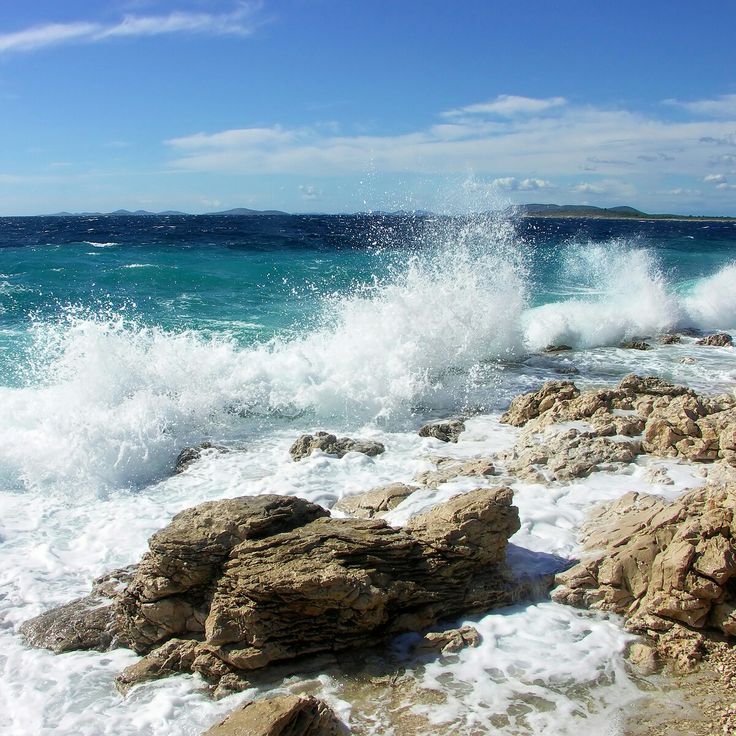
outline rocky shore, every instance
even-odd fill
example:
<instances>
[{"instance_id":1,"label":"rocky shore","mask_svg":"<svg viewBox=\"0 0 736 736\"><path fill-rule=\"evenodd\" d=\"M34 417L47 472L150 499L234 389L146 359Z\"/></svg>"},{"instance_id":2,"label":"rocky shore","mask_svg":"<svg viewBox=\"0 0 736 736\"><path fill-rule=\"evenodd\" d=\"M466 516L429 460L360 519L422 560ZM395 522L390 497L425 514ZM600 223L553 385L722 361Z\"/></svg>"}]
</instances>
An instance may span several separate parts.
<instances>
[{"instance_id":1,"label":"rocky shore","mask_svg":"<svg viewBox=\"0 0 736 736\"><path fill-rule=\"evenodd\" d=\"M280 495L250 496L207 502L181 512L149 540L149 550L136 565L96 580L89 595L27 621L21 629L29 644L58 652L126 646L143 657L118 675L117 686L123 692L146 681L179 673L197 673L209 684L215 697L327 667L354 667L403 631L423 633L415 652L438 658L478 644L480 634L472 627L447 630L448 623L465 614L480 613L548 594L560 604L614 613L638 639L629 649L630 666L643 678L661 671L689 678L700 669L720 671L724 695L736 677L731 643L736 633L736 405L734 395L706 396L659 379L630 375L613 388L582 391L571 381L553 381L513 401L500 422L520 429L512 448L469 459L434 456L433 469L417 474L412 483L395 483L345 498L330 511L306 500ZM581 532L580 557L557 566L557 576L520 574L510 562L508 540L520 527L512 497L515 482L554 487L603 471L619 473L643 456L677 459L700 468L706 483L673 500L635 490L596 510ZM347 726L320 701L308 697L257 701L207 732L213 736L244 733L292 736L347 733ZM290 452L297 463L315 451L340 457L350 452L374 456L392 450L379 443L319 432L296 439ZM423 491L459 478L474 486L396 526L381 518ZM461 442L466 422L456 417L422 426L419 435L450 444ZM732 733L735 717L727 705L701 716L720 732ZM671 480L663 469L651 468L649 482L666 487ZM186 464L197 462L197 447L183 454Z\"/></svg>"}]
</instances>

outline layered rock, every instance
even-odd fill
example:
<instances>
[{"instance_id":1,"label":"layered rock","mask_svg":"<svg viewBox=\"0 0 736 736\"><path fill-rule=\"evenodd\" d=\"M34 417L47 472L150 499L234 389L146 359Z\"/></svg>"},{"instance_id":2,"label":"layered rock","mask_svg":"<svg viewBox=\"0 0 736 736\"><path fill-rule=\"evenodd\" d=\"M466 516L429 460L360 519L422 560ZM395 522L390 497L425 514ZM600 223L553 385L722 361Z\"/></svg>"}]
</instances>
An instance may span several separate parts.
<instances>
[{"instance_id":1,"label":"layered rock","mask_svg":"<svg viewBox=\"0 0 736 736\"><path fill-rule=\"evenodd\" d=\"M333 509L358 518L371 518L375 516L381 516L395 508L417 490L417 486L408 485L401 483L394 483L366 492L344 497L335 504Z\"/></svg>"},{"instance_id":2,"label":"layered rock","mask_svg":"<svg viewBox=\"0 0 736 736\"><path fill-rule=\"evenodd\" d=\"M736 573L736 525L733 518L736 505L736 484L721 486L709 486L690 492L671 504L656 496L632 493L601 509L588 526L582 559L578 564L557 576L558 587L553 592L554 600L572 605L615 612L625 617L627 629L650 636L663 657L674 660L680 669L689 670L702 649L702 632L715 629L728 636L736 635L736 590L731 583Z\"/></svg>"},{"instance_id":3,"label":"layered rock","mask_svg":"<svg viewBox=\"0 0 736 736\"><path fill-rule=\"evenodd\" d=\"M308 434L302 435L294 442L289 451L293 459L297 461L309 456L315 450L319 450L325 453L340 458L349 452L356 452L365 454L369 456L375 456L381 454L385 451L385 447L382 443L371 440L358 440L346 437L338 438L333 434L318 430L314 435Z\"/></svg>"},{"instance_id":4,"label":"layered rock","mask_svg":"<svg viewBox=\"0 0 736 736\"><path fill-rule=\"evenodd\" d=\"M292 695L251 702L233 712L225 719L205 732L202 736L341 736L349 733L348 730L326 703L313 697L298 696Z\"/></svg>"},{"instance_id":5,"label":"layered rock","mask_svg":"<svg viewBox=\"0 0 736 736\"><path fill-rule=\"evenodd\" d=\"M422 437L431 437L439 440L443 442L448 442L457 443L460 434L465 431L465 424L463 418L452 418L450 419L442 420L429 423L420 428L418 434Z\"/></svg>"},{"instance_id":6,"label":"layered rock","mask_svg":"<svg viewBox=\"0 0 736 736\"><path fill-rule=\"evenodd\" d=\"M567 481L588 475L595 470L610 470L616 464L631 462L639 452L637 443L626 441L617 441L605 436L601 437L592 432L583 432L574 428L563 431L546 433L542 435L524 435L511 451L500 454L507 471L522 479L533 482L556 481Z\"/></svg>"},{"instance_id":7,"label":"layered rock","mask_svg":"<svg viewBox=\"0 0 736 736\"><path fill-rule=\"evenodd\" d=\"M476 458L469 460L457 460L450 458L440 457L435 459L435 469L421 472L416 475L414 479L422 485L431 488L436 488L442 484L460 477L473 477L481 479L485 479L495 474L496 470L494 462L488 458Z\"/></svg>"},{"instance_id":8,"label":"layered rock","mask_svg":"<svg viewBox=\"0 0 736 736\"><path fill-rule=\"evenodd\" d=\"M733 396L701 397L685 386L677 386L657 378L644 378L633 375L624 378L616 388L580 392L572 382L551 381L544 384L540 390L515 398L500 421L525 428L517 451L519 456L528 449L530 435L562 422L586 421L590 429L588 439L617 435L634 436L643 433L641 448L644 452L667 457L680 457L697 462L712 462L720 459L736 465L736 401Z\"/></svg>"},{"instance_id":9,"label":"layered rock","mask_svg":"<svg viewBox=\"0 0 736 736\"><path fill-rule=\"evenodd\" d=\"M520 526L509 488L485 488L461 495L411 520L404 528L393 528L381 520L331 519L323 508L299 499L277 496L247 497L205 503L176 515L170 525L156 533L127 587L108 610L118 641L147 656L124 672L118 682L123 689L141 681L176 672L198 672L214 683L230 675L241 678L269 665L380 642L397 633L425 628L442 618L512 602L515 590L505 563L507 540Z\"/></svg>"}]
</instances>

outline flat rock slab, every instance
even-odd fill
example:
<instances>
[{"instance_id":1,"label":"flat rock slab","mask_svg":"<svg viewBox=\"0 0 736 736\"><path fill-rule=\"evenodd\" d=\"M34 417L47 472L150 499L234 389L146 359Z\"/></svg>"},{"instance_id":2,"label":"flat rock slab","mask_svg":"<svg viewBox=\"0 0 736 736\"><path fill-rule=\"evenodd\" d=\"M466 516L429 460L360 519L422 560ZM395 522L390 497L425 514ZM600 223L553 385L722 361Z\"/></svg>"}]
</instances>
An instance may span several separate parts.
<instances>
[{"instance_id":1,"label":"flat rock slab","mask_svg":"<svg viewBox=\"0 0 736 736\"><path fill-rule=\"evenodd\" d=\"M284 696L276 698L248 703L232 713L224 720L206 731L202 736L344 736L350 733L326 703L313 697L291 696Z\"/></svg>"},{"instance_id":2,"label":"flat rock slab","mask_svg":"<svg viewBox=\"0 0 736 736\"><path fill-rule=\"evenodd\" d=\"M344 497L337 502L333 509L358 518L371 518L375 516L381 516L395 508L418 489L418 487L399 483L389 484L366 492Z\"/></svg>"}]
</instances>

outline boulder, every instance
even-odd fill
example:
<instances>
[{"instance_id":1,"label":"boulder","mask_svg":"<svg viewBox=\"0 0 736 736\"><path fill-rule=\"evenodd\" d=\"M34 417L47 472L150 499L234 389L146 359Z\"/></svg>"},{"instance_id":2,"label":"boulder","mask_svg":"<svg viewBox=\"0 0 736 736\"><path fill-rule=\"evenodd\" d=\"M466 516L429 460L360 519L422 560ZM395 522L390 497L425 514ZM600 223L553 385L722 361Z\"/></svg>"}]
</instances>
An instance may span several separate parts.
<instances>
[{"instance_id":1,"label":"boulder","mask_svg":"<svg viewBox=\"0 0 736 736\"><path fill-rule=\"evenodd\" d=\"M371 440L357 440L346 437L338 438L333 434L318 430L314 435L308 434L302 435L294 442L289 451L293 459L297 461L309 456L313 451L318 449L326 454L334 455L340 458L349 452L359 452L372 457L381 454L385 451L385 447L382 443Z\"/></svg>"},{"instance_id":2,"label":"boulder","mask_svg":"<svg viewBox=\"0 0 736 736\"><path fill-rule=\"evenodd\" d=\"M679 344L682 342L681 336L677 334L673 333L668 333L660 336L660 343L664 345Z\"/></svg>"},{"instance_id":3,"label":"boulder","mask_svg":"<svg viewBox=\"0 0 736 736\"><path fill-rule=\"evenodd\" d=\"M557 576L553 599L562 603L614 612L625 617L628 630L646 635L653 640L662 656L675 661L680 669L687 670L697 659L702 646L702 635L690 634L715 629L726 635L736 634L736 627L732 627L730 613L736 603L736 593L729 583L736 574L736 549L732 532L736 502L736 485L704 487L688 493L670 504L656 496L632 493L599 510L586 529L583 554L578 564Z\"/></svg>"},{"instance_id":4,"label":"boulder","mask_svg":"<svg viewBox=\"0 0 736 736\"><path fill-rule=\"evenodd\" d=\"M228 717L205 732L202 736L341 736L349 733L347 728L324 702L313 697L290 695L247 703L232 713Z\"/></svg>"},{"instance_id":5,"label":"boulder","mask_svg":"<svg viewBox=\"0 0 736 736\"><path fill-rule=\"evenodd\" d=\"M395 483L377 488L367 492L344 497L337 502L333 509L357 518L371 518L375 516L381 516L396 507L409 496L417 490L417 486L413 486L400 483Z\"/></svg>"},{"instance_id":6,"label":"boulder","mask_svg":"<svg viewBox=\"0 0 736 736\"><path fill-rule=\"evenodd\" d=\"M118 686L124 690L139 682L178 672L198 672L213 684L223 680L248 687L248 674L277 663L293 663L385 641L395 634L430 627L440 619L511 603L519 592L506 565L507 539L520 527L510 488L481 488L458 496L412 519L404 528L395 528L378 519L332 519L324 509L301 499L277 496L246 497L205 503L177 514L169 525L151 537L148 549L129 583L107 610L120 642L147 656L119 675Z\"/></svg>"},{"instance_id":7,"label":"boulder","mask_svg":"<svg viewBox=\"0 0 736 736\"><path fill-rule=\"evenodd\" d=\"M619 348L626 349L631 349L644 351L651 350L652 346L648 343L642 340L631 339L633 340L624 341L619 344Z\"/></svg>"},{"instance_id":8,"label":"boulder","mask_svg":"<svg viewBox=\"0 0 736 736\"><path fill-rule=\"evenodd\" d=\"M456 653L467 647L479 647L483 639L475 627L467 625L457 629L451 629L440 632L430 632L424 635L413 647L413 651L418 654L430 653L451 654Z\"/></svg>"},{"instance_id":9,"label":"boulder","mask_svg":"<svg viewBox=\"0 0 736 736\"><path fill-rule=\"evenodd\" d=\"M513 399L509 408L502 416L500 421L515 426L522 426L530 420L539 416L557 404L579 397L580 392L571 381L548 381L538 391L524 394Z\"/></svg>"},{"instance_id":10,"label":"boulder","mask_svg":"<svg viewBox=\"0 0 736 736\"><path fill-rule=\"evenodd\" d=\"M561 344L557 345L551 344L544 348L543 352L548 353L554 353L572 351L573 349L570 345Z\"/></svg>"},{"instance_id":11,"label":"boulder","mask_svg":"<svg viewBox=\"0 0 736 736\"><path fill-rule=\"evenodd\" d=\"M733 345L733 339L731 335L727 333L714 333L696 341L696 345L723 347L729 347Z\"/></svg>"},{"instance_id":12,"label":"boulder","mask_svg":"<svg viewBox=\"0 0 736 736\"><path fill-rule=\"evenodd\" d=\"M221 445L217 445L207 441L198 445L184 448L179 454L175 463L175 467L174 472L177 474L182 472L198 460L206 451L210 451L214 453L224 453L228 452L228 448Z\"/></svg>"},{"instance_id":13,"label":"boulder","mask_svg":"<svg viewBox=\"0 0 736 736\"><path fill-rule=\"evenodd\" d=\"M431 437L439 440L443 442L448 442L457 443L459 436L465 429L464 419L460 418L452 418L426 424L420 429L418 433L420 437Z\"/></svg>"},{"instance_id":14,"label":"boulder","mask_svg":"<svg viewBox=\"0 0 736 736\"><path fill-rule=\"evenodd\" d=\"M123 568L108 574L94 581L92 592L89 595L48 611L23 623L19 631L29 644L36 647L49 649L57 654L77 650L107 650L120 635L114 613L114 600L123 593L133 576L134 568Z\"/></svg>"}]
</instances>

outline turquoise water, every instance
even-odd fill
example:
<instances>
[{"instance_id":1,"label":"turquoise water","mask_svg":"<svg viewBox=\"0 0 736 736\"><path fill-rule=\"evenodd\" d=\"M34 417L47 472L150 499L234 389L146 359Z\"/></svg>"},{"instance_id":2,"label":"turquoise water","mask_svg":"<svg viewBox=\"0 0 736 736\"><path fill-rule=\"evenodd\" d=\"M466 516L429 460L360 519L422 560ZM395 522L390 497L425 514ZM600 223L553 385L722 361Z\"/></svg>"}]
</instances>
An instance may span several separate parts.
<instances>
[{"instance_id":1,"label":"turquoise water","mask_svg":"<svg viewBox=\"0 0 736 736\"><path fill-rule=\"evenodd\" d=\"M177 677L141 687L122 700L112 684L117 671L137 660L129 650L56 656L26 647L17 630L23 620L87 592L94 576L139 560L149 536L181 510L206 500L264 493L297 495L329 507L339 498L393 481L410 482L438 454L486 456L513 444L515 431L497 421L512 396L550 379L573 378L580 386L609 385L630 372L659 375L707 391L732 391L736 381L735 349L696 346L696 335L736 328L736 228L733 223L405 217L294 217L97 217L0 219L0 731L11 734L195 736L237 704L211 701L195 678ZM396 705L400 711L420 705L442 733L519 735L615 731L616 713L638 693L621 659L628 636L614 621L547 602L478 617L485 643L455 661L410 666L432 695ZM577 531L591 505L635 489L661 492L646 483L644 466L631 466L626 473L596 473L584 482L549 487L512 483L523 527L511 542L525 550L566 557L576 555ZM292 462L287 449L300 433L319 429L377 439L388 449L376 459L353 454ZM375 692L351 712L357 735L391 733L391 715L381 703L400 694ZM469 428L451 448L416 434L423 420L463 413ZM181 448L207 440L226 445L230 453L207 455L179 476L172 471ZM477 482L463 479L435 490L424 489L413 503L431 505ZM326 677L308 684L337 707L346 707L341 683ZM704 479L672 462L672 496ZM622 339L647 338L653 349L644 352L619 348ZM680 345L659 345L660 333L688 328ZM546 345L573 347L563 353L545 353Z\"/></svg>"}]
</instances>

